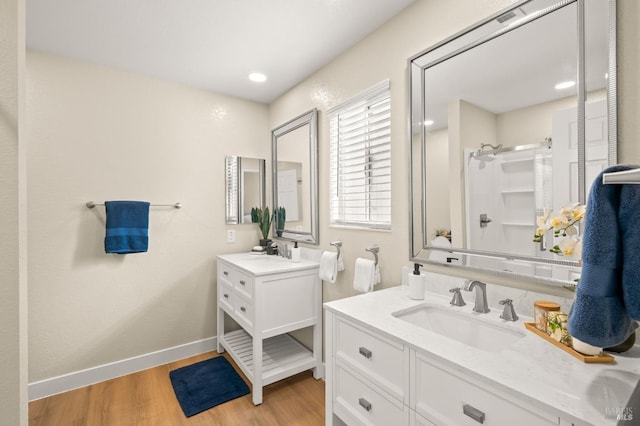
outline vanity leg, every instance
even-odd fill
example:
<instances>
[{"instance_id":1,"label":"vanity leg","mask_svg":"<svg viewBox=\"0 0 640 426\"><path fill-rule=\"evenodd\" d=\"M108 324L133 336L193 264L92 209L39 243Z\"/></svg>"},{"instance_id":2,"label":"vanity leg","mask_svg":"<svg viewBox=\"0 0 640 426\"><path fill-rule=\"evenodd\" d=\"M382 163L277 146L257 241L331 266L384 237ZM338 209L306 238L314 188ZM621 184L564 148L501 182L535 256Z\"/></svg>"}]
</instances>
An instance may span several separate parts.
<instances>
[{"instance_id":1,"label":"vanity leg","mask_svg":"<svg viewBox=\"0 0 640 426\"><path fill-rule=\"evenodd\" d=\"M329 311L325 311L324 325L326 332L325 346L327 359L325 370L325 418L326 426L334 426L333 399L333 388L334 384L333 373L333 362L329 362L329 357L333 357L333 314Z\"/></svg>"},{"instance_id":2,"label":"vanity leg","mask_svg":"<svg viewBox=\"0 0 640 426\"><path fill-rule=\"evenodd\" d=\"M317 380L323 378L324 375L322 369L321 352L320 348L322 347L322 327L318 324L314 326L313 337L313 356L317 365L312 369L313 373L313 377Z\"/></svg>"},{"instance_id":3,"label":"vanity leg","mask_svg":"<svg viewBox=\"0 0 640 426\"><path fill-rule=\"evenodd\" d=\"M324 377L324 373L323 369L321 355L322 357L322 328L321 323L317 323L313 328L313 356L317 365L312 369L313 376L316 380L320 379Z\"/></svg>"},{"instance_id":4,"label":"vanity leg","mask_svg":"<svg viewBox=\"0 0 640 426\"><path fill-rule=\"evenodd\" d=\"M316 380L324 378L324 368L322 362L323 329L322 324L323 324L322 293L323 289L321 280L317 279L314 285L316 300L314 304L315 308L314 307L316 321L313 330L313 356L317 365L312 370L313 376Z\"/></svg>"},{"instance_id":5,"label":"vanity leg","mask_svg":"<svg viewBox=\"0 0 640 426\"><path fill-rule=\"evenodd\" d=\"M225 350L221 342L222 337L224 334L224 311L219 306L217 309L217 353L222 354Z\"/></svg>"},{"instance_id":6,"label":"vanity leg","mask_svg":"<svg viewBox=\"0 0 640 426\"><path fill-rule=\"evenodd\" d=\"M253 337L253 361L252 400L255 405L260 405L262 402L263 382L262 367L263 342L261 336L260 337L257 332Z\"/></svg>"}]
</instances>

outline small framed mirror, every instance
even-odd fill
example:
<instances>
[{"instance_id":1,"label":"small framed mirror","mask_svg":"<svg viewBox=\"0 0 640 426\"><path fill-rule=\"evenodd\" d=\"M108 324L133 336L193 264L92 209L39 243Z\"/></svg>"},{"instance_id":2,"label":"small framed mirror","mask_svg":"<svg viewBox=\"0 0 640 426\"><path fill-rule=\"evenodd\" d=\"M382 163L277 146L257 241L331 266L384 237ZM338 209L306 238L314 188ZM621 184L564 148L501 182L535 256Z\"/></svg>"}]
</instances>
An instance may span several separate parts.
<instances>
[{"instance_id":1,"label":"small framed mirror","mask_svg":"<svg viewBox=\"0 0 640 426\"><path fill-rule=\"evenodd\" d=\"M226 224L238 224L251 223L251 208L256 207L265 208L265 178L266 162L264 159L234 156L227 156L225 159L226 205Z\"/></svg>"},{"instance_id":2,"label":"small framed mirror","mask_svg":"<svg viewBox=\"0 0 640 426\"><path fill-rule=\"evenodd\" d=\"M276 128L272 132L272 167L273 207L275 212L284 209L285 215L284 224L281 229L275 219L273 225L273 235L279 238L313 244L319 244L318 235L318 192L317 169L317 110L313 109L301 115Z\"/></svg>"}]
</instances>

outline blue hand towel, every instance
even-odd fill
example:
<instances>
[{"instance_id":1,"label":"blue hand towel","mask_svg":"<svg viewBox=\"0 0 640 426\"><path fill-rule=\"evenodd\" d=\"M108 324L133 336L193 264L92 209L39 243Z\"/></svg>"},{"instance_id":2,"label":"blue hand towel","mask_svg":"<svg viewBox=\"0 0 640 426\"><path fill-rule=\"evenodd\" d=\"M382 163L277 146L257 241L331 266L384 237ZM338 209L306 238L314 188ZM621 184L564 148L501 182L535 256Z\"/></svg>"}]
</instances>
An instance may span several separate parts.
<instances>
[{"instance_id":1,"label":"blue hand towel","mask_svg":"<svg viewBox=\"0 0 640 426\"><path fill-rule=\"evenodd\" d=\"M568 322L569 333L582 341L597 347L610 347L624 342L637 327L629 316L623 301L623 247L628 243L623 241L621 231L627 219L620 221L619 217L621 202L621 193L624 188L620 185L602 185L602 173L627 170L633 167L625 166L613 166L603 171L596 179L592 185L587 204L583 239L582 260L583 264L580 280L576 290L576 298L570 311ZM636 229L632 232L639 236L640 231Z\"/></svg>"},{"instance_id":2,"label":"blue hand towel","mask_svg":"<svg viewBox=\"0 0 640 426\"><path fill-rule=\"evenodd\" d=\"M623 257L622 258L622 287L624 304L630 318L634 320L640 320L640 185L627 184L622 186L618 219L619 219Z\"/></svg>"},{"instance_id":3,"label":"blue hand towel","mask_svg":"<svg viewBox=\"0 0 640 426\"><path fill-rule=\"evenodd\" d=\"M105 252L123 254L132 253L147 252L148 244L149 202L129 201L105 201L106 215L106 223Z\"/></svg>"}]
</instances>

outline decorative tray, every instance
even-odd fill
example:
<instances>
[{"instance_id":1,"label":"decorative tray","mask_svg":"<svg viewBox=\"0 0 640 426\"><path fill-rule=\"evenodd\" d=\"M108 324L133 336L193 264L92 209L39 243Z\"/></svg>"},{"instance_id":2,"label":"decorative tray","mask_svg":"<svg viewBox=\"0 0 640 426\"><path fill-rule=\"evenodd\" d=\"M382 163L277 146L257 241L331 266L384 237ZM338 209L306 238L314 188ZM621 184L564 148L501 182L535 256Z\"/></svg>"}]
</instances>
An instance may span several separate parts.
<instances>
[{"instance_id":1,"label":"decorative tray","mask_svg":"<svg viewBox=\"0 0 640 426\"><path fill-rule=\"evenodd\" d=\"M524 324L526 328L539 336L572 355L586 363L610 363L614 361L614 357L604 352L597 356L585 355L577 351L572 348L557 341L548 335L544 332L537 329L534 323L525 322Z\"/></svg>"}]
</instances>

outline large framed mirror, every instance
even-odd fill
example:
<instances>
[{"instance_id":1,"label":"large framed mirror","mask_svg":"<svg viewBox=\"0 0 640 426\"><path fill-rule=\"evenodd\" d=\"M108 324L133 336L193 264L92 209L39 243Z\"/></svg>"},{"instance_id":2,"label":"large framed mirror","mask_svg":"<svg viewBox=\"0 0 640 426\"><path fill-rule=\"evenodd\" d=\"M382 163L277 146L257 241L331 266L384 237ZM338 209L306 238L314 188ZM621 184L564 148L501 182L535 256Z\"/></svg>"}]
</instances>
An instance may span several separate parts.
<instances>
[{"instance_id":1,"label":"large framed mirror","mask_svg":"<svg viewBox=\"0 0 640 426\"><path fill-rule=\"evenodd\" d=\"M225 224L238 224L251 223L251 208L256 207L265 208L265 177L266 163L265 159L236 156L226 156L225 161L226 207Z\"/></svg>"},{"instance_id":2,"label":"large framed mirror","mask_svg":"<svg viewBox=\"0 0 640 426\"><path fill-rule=\"evenodd\" d=\"M534 243L539 217L585 201L587 192L598 173L607 166L616 163L616 113L615 0L528 0L519 2L409 59L410 101L410 252L412 261L518 276L553 285L572 285L580 274L580 259L551 252L555 241L552 234Z\"/></svg>"},{"instance_id":3,"label":"large framed mirror","mask_svg":"<svg viewBox=\"0 0 640 426\"><path fill-rule=\"evenodd\" d=\"M284 229L277 229L277 222L273 222L273 235L286 240L303 242L313 244L319 244L318 230L317 127L317 110L313 109L301 115L276 128L272 132L272 172L273 204L274 208L284 208L286 215Z\"/></svg>"}]
</instances>

